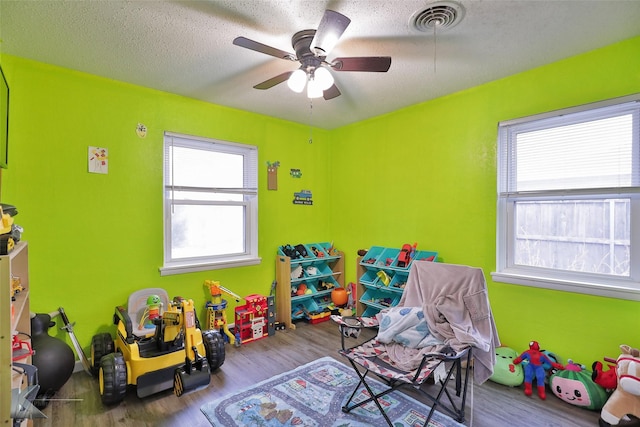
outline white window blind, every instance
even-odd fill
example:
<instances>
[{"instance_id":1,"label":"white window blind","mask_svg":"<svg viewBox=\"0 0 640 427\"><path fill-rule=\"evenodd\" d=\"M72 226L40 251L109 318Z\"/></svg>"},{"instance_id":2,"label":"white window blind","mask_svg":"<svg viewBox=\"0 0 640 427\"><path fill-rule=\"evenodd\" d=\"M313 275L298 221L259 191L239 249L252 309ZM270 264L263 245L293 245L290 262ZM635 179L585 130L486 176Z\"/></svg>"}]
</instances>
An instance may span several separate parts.
<instances>
[{"instance_id":1,"label":"white window blind","mask_svg":"<svg viewBox=\"0 0 640 427\"><path fill-rule=\"evenodd\" d=\"M497 267L492 277L497 281L640 300L640 104L638 95L501 123L498 134L498 192Z\"/></svg>"},{"instance_id":2,"label":"white window blind","mask_svg":"<svg viewBox=\"0 0 640 427\"><path fill-rule=\"evenodd\" d=\"M165 235L164 266L161 270L162 274L170 274L259 263L257 251L257 148L253 146L171 133L165 133L164 169Z\"/></svg>"}]
</instances>

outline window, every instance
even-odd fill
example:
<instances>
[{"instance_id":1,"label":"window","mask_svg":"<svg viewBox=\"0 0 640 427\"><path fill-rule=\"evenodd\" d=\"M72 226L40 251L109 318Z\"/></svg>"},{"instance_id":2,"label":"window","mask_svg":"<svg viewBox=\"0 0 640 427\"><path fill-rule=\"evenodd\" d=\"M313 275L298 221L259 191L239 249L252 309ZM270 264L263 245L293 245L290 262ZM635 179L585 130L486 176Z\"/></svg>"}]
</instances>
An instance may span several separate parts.
<instances>
[{"instance_id":1,"label":"window","mask_svg":"<svg viewBox=\"0 0 640 427\"><path fill-rule=\"evenodd\" d=\"M257 252L257 147L171 133L165 133L164 142L164 265L160 270L163 275L255 264L260 262Z\"/></svg>"},{"instance_id":2,"label":"window","mask_svg":"<svg viewBox=\"0 0 640 427\"><path fill-rule=\"evenodd\" d=\"M497 281L635 300L640 300L640 95L627 97L527 118L500 123L498 139L498 182L497 267L492 276Z\"/></svg>"}]
</instances>

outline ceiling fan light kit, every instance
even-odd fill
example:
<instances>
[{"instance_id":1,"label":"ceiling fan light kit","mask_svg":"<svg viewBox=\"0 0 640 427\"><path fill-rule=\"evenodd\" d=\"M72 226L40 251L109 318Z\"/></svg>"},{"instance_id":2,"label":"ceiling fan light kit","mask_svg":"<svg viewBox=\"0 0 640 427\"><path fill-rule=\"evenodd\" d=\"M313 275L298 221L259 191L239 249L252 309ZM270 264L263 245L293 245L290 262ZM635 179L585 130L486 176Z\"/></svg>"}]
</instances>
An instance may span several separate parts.
<instances>
[{"instance_id":1,"label":"ceiling fan light kit","mask_svg":"<svg viewBox=\"0 0 640 427\"><path fill-rule=\"evenodd\" d=\"M306 84L308 98L315 98L322 97L325 90L329 89L334 83L334 79L330 72L324 67L321 66L315 69L311 68L308 72L301 68L293 72L287 80L288 85L291 90L297 93L301 93L304 89Z\"/></svg>"},{"instance_id":2,"label":"ceiling fan light kit","mask_svg":"<svg viewBox=\"0 0 640 427\"><path fill-rule=\"evenodd\" d=\"M326 61L326 57L337 43L351 21L348 17L331 10L326 10L317 30L303 30L294 34L292 38L292 46L297 54L294 54L242 37L234 38L233 44L281 59L291 61L299 61L301 65L299 69L282 73L254 86L257 89L265 90L285 81L291 90L297 93L301 93L306 85L308 98L317 98L322 97L326 100L333 99L341 94L329 69L336 71L386 72L391 66L391 57L352 57L336 58L330 62Z\"/></svg>"},{"instance_id":3,"label":"ceiling fan light kit","mask_svg":"<svg viewBox=\"0 0 640 427\"><path fill-rule=\"evenodd\" d=\"M323 91L329 89L334 83L334 79L330 72L325 67L319 67L314 70L312 75L313 79L320 87Z\"/></svg>"},{"instance_id":4,"label":"ceiling fan light kit","mask_svg":"<svg viewBox=\"0 0 640 427\"><path fill-rule=\"evenodd\" d=\"M311 99L318 98L323 96L324 91L315 79L311 78L310 78L307 85L307 97Z\"/></svg>"},{"instance_id":5,"label":"ceiling fan light kit","mask_svg":"<svg viewBox=\"0 0 640 427\"><path fill-rule=\"evenodd\" d=\"M307 82L307 75L305 71L301 69L298 69L293 72L287 81L289 88L293 91L300 94L303 90Z\"/></svg>"}]
</instances>

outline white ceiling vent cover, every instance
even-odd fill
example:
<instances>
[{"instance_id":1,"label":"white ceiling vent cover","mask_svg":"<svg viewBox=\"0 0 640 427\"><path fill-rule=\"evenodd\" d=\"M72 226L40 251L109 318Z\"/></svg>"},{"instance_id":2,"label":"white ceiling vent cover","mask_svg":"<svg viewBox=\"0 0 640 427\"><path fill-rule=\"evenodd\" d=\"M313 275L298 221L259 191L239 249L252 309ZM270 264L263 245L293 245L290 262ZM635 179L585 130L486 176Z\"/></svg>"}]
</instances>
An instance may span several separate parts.
<instances>
[{"instance_id":1,"label":"white ceiling vent cover","mask_svg":"<svg viewBox=\"0 0 640 427\"><path fill-rule=\"evenodd\" d=\"M464 8L456 2L443 1L429 4L428 7L413 14L410 20L410 25L415 29L421 32L426 32L433 33L434 30L443 30L451 28L458 24L462 19L464 15Z\"/></svg>"}]
</instances>

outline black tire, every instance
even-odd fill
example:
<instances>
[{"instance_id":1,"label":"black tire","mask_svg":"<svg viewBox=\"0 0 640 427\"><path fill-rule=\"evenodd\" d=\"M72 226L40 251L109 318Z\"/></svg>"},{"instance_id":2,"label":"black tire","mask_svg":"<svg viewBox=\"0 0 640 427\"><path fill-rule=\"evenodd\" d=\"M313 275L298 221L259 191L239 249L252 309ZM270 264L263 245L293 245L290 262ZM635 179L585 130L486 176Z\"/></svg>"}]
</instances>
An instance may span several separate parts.
<instances>
[{"instance_id":1,"label":"black tire","mask_svg":"<svg viewBox=\"0 0 640 427\"><path fill-rule=\"evenodd\" d=\"M115 351L114 347L114 343L113 339L109 333L100 333L92 337L91 348L91 371L94 376L97 376L100 368L100 362L102 357Z\"/></svg>"},{"instance_id":2,"label":"black tire","mask_svg":"<svg viewBox=\"0 0 640 427\"><path fill-rule=\"evenodd\" d=\"M127 388L127 375L126 364L121 353L111 353L101 358L99 373L100 393L103 404L107 405L111 405L119 403L124 399Z\"/></svg>"},{"instance_id":3,"label":"black tire","mask_svg":"<svg viewBox=\"0 0 640 427\"><path fill-rule=\"evenodd\" d=\"M202 332L203 336L203 341L206 351L206 357L212 372L219 368L225 362L225 345L224 340L220 332L213 330L207 330Z\"/></svg>"}]
</instances>

